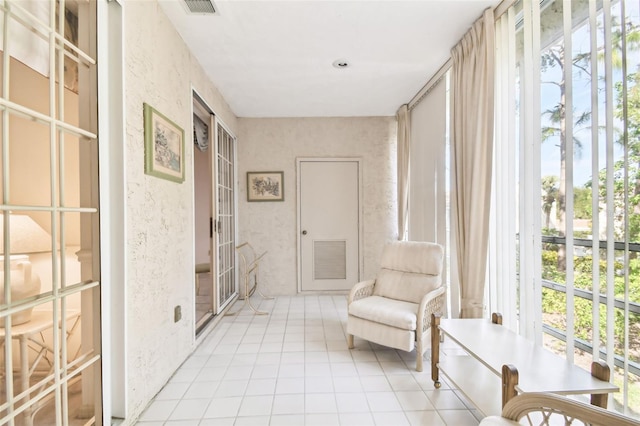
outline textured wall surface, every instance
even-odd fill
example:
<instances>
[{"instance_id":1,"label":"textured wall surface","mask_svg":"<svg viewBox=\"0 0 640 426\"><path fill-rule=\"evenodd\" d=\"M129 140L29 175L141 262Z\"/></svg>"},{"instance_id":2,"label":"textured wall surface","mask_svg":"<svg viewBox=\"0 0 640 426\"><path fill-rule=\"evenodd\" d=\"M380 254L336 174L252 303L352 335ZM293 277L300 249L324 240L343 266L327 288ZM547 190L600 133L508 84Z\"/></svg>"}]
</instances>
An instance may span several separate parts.
<instances>
[{"instance_id":1,"label":"textured wall surface","mask_svg":"<svg viewBox=\"0 0 640 426\"><path fill-rule=\"evenodd\" d=\"M144 174L143 102L148 103L184 129L186 140L190 141L192 86L234 132L237 125L235 116L215 87L205 76L203 71L158 5L156 1L126 1L124 5L125 26L126 162L127 202L126 245L127 272L126 293L126 320L128 415L125 424L131 423L191 352L194 346L194 318L193 167L193 147L189 141L186 145L185 160L186 181L179 184ZM173 315L176 304L182 306L182 320L174 324Z\"/></svg>"},{"instance_id":2,"label":"textured wall surface","mask_svg":"<svg viewBox=\"0 0 640 426\"><path fill-rule=\"evenodd\" d=\"M238 190L239 241L250 241L258 252L268 250L267 260L261 270L269 286L268 293L279 295L291 295L297 293L297 182L296 159L302 157L353 157L362 159L363 219L363 252L364 268L361 279L373 277L378 269L379 257L385 242L395 239L397 235L396 188L396 117L351 117L347 118L300 118L264 119L238 118ZM284 171L285 202L250 203L246 201L246 171Z\"/></svg>"}]
</instances>

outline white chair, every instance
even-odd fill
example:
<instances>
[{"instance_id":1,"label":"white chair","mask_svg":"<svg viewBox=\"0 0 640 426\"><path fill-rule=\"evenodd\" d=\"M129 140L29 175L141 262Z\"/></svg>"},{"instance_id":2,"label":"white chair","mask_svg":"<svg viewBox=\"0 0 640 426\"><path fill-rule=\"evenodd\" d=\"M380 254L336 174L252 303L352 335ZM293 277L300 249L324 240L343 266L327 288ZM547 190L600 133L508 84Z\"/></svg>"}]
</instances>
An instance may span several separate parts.
<instances>
[{"instance_id":1,"label":"white chair","mask_svg":"<svg viewBox=\"0 0 640 426\"><path fill-rule=\"evenodd\" d=\"M349 349L354 347L354 335L369 341L410 352L416 347L416 371L423 371L423 355L426 350L430 333L431 313L442 313L445 302L445 289L442 285L443 247L435 243L396 241L386 245L383 251L380 270L376 279L360 282L353 287L349 295L348 304L347 336Z\"/></svg>"}]
</instances>

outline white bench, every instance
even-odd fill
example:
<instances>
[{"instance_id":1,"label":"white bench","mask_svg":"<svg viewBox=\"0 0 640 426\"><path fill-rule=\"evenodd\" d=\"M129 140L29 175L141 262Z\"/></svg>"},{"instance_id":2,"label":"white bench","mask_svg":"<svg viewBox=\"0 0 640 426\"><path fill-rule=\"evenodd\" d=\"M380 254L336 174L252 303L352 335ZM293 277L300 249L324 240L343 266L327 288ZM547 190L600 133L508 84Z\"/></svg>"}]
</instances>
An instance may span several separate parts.
<instances>
[{"instance_id":1,"label":"white bench","mask_svg":"<svg viewBox=\"0 0 640 426\"><path fill-rule=\"evenodd\" d=\"M432 377L436 389L440 387L439 372L443 373L485 415L499 415L507 401L519 393L544 392L567 395L572 394L591 394L591 404L606 408L607 403L607 393L619 391L618 387L609 383L610 371L605 362L593 362L591 374L561 357L539 346L501 325L502 319L501 314L493 314L492 321L481 319L442 319L437 315L432 315ZM440 357L440 333L456 342L468 355Z\"/></svg>"}]
</instances>

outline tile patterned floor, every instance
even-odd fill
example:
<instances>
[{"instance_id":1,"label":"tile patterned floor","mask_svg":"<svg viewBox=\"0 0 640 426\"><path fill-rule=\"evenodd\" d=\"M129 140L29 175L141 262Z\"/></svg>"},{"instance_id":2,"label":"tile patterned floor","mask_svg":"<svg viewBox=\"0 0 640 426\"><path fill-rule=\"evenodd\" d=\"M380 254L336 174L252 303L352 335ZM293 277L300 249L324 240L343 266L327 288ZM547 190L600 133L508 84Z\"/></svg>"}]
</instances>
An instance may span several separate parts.
<instances>
[{"instance_id":1,"label":"tile patterned floor","mask_svg":"<svg viewBox=\"0 0 640 426\"><path fill-rule=\"evenodd\" d=\"M425 372L415 372L415 355L372 344L356 337L356 349L348 350L346 343L346 295L287 296L261 301L259 296L253 296L252 301L270 315L256 316L245 306L237 315L224 317L148 406L138 421L139 426L177 425L184 426L243 425L453 425L457 426L478 425L478 414L462 396L444 381L441 389L434 389L430 376L429 364L425 361ZM239 310L244 302L239 300L231 311Z\"/></svg>"}]
</instances>

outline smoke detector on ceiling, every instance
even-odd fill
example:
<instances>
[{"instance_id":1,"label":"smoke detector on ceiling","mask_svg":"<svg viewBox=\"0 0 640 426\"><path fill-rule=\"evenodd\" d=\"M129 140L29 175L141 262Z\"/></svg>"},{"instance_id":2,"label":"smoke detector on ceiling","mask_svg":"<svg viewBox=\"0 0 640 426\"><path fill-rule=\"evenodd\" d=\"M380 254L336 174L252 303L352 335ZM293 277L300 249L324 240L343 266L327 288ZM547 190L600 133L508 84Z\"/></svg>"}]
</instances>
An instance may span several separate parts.
<instances>
[{"instance_id":1,"label":"smoke detector on ceiling","mask_svg":"<svg viewBox=\"0 0 640 426\"><path fill-rule=\"evenodd\" d=\"M184 2L190 12L196 14L216 14L216 9L212 0L184 0Z\"/></svg>"},{"instance_id":2,"label":"smoke detector on ceiling","mask_svg":"<svg viewBox=\"0 0 640 426\"><path fill-rule=\"evenodd\" d=\"M332 65L336 68L340 69L344 69L350 66L347 60L345 59L338 59L334 61Z\"/></svg>"}]
</instances>

